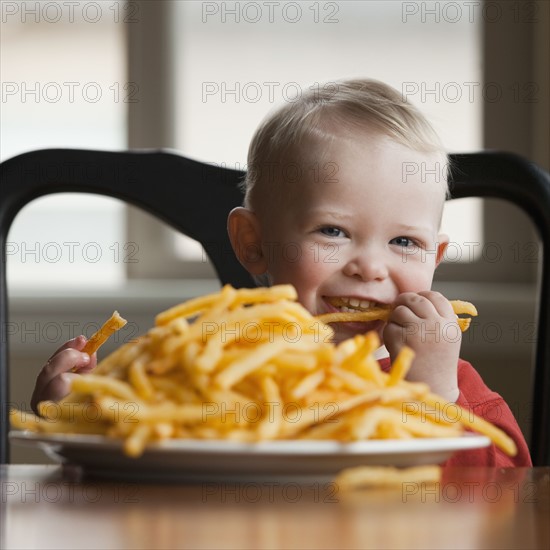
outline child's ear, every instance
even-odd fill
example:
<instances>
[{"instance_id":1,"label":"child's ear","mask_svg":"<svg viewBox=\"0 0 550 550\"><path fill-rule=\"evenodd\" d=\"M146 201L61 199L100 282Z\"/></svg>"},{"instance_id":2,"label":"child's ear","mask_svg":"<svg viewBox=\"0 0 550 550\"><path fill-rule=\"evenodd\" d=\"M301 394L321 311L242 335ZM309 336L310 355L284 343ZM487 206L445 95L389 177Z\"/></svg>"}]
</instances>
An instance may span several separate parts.
<instances>
[{"instance_id":1,"label":"child's ear","mask_svg":"<svg viewBox=\"0 0 550 550\"><path fill-rule=\"evenodd\" d=\"M442 260L449 243L449 239L448 235L443 234L439 234L438 239L436 259L436 268Z\"/></svg>"},{"instance_id":2,"label":"child's ear","mask_svg":"<svg viewBox=\"0 0 550 550\"><path fill-rule=\"evenodd\" d=\"M232 247L236 255L240 262L247 271L253 275L259 275L267 272L267 263L262 251L261 231L258 219L254 213L248 209L243 207L237 207L230 212L228 218L228 232Z\"/></svg>"}]
</instances>

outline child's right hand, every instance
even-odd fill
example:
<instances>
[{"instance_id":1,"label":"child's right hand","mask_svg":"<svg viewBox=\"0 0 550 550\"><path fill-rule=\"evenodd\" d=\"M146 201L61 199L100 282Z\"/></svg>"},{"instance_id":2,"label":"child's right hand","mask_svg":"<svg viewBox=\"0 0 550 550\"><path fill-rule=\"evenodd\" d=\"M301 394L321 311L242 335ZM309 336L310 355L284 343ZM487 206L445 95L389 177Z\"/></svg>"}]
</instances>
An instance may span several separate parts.
<instances>
[{"instance_id":1,"label":"child's right hand","mask_svg":"<svg viewBox=\"0 0 550 550\"><path fill-rule=\"evenodd\" d=\"M42 368L37 378L33 394L31 400L31 406L33 411L38 415L38 404L42 401L48 400L53 401L58 401L70 393L70 382L73 377L90 372L94 369L97 363L96 353L90 357L87 353L81 352L87 341L86 337L81 335L67 342L54 353Z\"/></svg>"}]
</instances>

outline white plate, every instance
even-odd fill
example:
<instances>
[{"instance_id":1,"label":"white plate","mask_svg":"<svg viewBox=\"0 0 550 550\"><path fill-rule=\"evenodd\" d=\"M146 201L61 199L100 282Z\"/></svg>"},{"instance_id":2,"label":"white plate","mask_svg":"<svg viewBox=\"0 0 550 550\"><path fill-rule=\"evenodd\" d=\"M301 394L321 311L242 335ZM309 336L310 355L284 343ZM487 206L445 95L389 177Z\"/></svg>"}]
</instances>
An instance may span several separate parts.
<instances>
[{"instance_id":1,"label":"white plate","mask_svg":"<svg viewBox=\"0 0 550 550\"><path fill-rule=\"evenodd\" d=\"M391 465L400 467L442 463L456 451L486 447L490 444L489 438L475 434L468 434L454 438L425 438L397 440L375 440L347 443L332 441L303 440L275 441L249 444L227 441L195 440L168 440L155 444L150 444L140 458L128 458L122 451L122 441L95 435L57 434L40 434L29 432L10 432L11 442L41 447L54 460L81 466L87 475L115 479L150 481L245 481L329 480L344 468L363 465Z\"/></svg>"}]
</instances>

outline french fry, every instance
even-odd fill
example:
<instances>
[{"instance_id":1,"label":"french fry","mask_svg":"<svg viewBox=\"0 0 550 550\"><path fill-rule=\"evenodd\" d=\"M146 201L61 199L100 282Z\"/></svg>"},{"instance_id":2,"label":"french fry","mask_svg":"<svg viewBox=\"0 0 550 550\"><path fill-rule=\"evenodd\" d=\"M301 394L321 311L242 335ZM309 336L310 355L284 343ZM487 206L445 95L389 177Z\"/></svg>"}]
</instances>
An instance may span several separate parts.
<instances>
[{"instance_id":1,"label":"french fry","mask_svg":"<svg viewBox=\"0 0 550 550\"><path fill-rule=\"evenodd\" d=\"M347 322L367 322L379 320L386 321L389 317L391 310L391 305L386 307L377 307L362 311L358 310L355 312L336 312L323 314L316 316L318 320L324 323Z\"/></svg>"},{"instance_id":2,"label":"french fry","mask_svg":"<svg viewBox=\"0 0 550 550\"><path fill-rule=\"evenodd\" d=\"M128 375L129 381L134 388L137 394L142 398L146 400L151 398L154 393L154 388L146 372L145 366L144 362L137 358L129 367Z\"/></svg>"},{"instance_id":3,"label":"french fry","mask_svg":"<svg viewBox=\"0 0 550 550\"><path fill-rule=\"evenodd\" d=\"M141 424L135 428L135 429L126 440L124 446L125 451L129 456L136 457L142 454L153 428L146 424Z\"/></svg>"},{"instance_id":4,"label":"french fry","mask_svg":"<svg viewBox=\"0 0 550 550\"><path fill-rule=\"evenodd\" d=\"M262 377L261 386L264 393L267 410L267 414L263 418L258 430L258 436L259 440L267 440L276 438L280 430L282 422L282 413L277 405L281 402L281 397L277 383L271 377Z\"/></svg>"},{"instance_id":5,"label":"french fry","mask_svg":"<svg viewBox=\"0 0 550 550\"><path fill-rule=\"evenodd\" d=\"M365 310L358 310L355 312L336 312L319 315L317 317L318 320L324 323L351 322L367 322L379 320L387 321L392 310L392 306L380 306ZM450 302L456 315L462 314L466 314L477 317L478 313L474 305L468 302L457 300L451 300ZM458 323L462 332L466 331L469 327L471 322L471 318L458 318Z\"/></svg>"},{"instance_id":6,"label":"french fry","mask_svg":"<svg viewBox=\"0 0 550 550\"><path fill-rule=\"evenodd\" d=\"M289 414L283 426L281 432L284 438L289 438L316 424L337 416L339 417L344 413L366 403L378 401L381 392L378 388L370 392L353 396L348 399L344 400L325 403L319 403L318 407L300 410L300 417L298 421Z\"/></svg>"},{"instance_id":7,"label":"french fry","mask_svg":"<svg viewBox=\"0 0 550 550\"><path fill-rule=\"evenodd\" d=\"M400 381L404 379L411 366L414 356L414 352L409 348L405 346L400 351L392 366L387 384L389 386L394 386Z\"/></svg>"},{"instance_id":8,"label":"french fry","mask_svg":"<svg viewBox=\"0 0 550 550\"><path fill-rule=\"evenodd\" d=\"M425 403L427 404L426 411L433 410L445 410L445 415L448 422L460 423L465 427L477 432L485 435L491 439L494 444L510 456L515 456L517 453L517 447L515 443L507 434L484 419L474 414L459 407L448 407L444 400L436 394L430 394L425 397ZM430 414L425 414L428 419Z\"/></svg>"},{"instance_id":9,"label":"french fry","mask_svg":"<svg viewBox=\"0 0 550 550\"><path fill-rule=\"evenodd\" d=\"M384 408L379 406L374 406L364 410L361 416L351 426L353 439L359 440L368 439L372 437L376 433L379 423L387 416Z\"/></svg>"},{"instance_id":10,"label":"french fry","mask_svg":"<svg viewBox=\"0 0 550 550\"><path fill-rule=\"evenodd\" d=\"M291 392L293 397L296 399L301 399L314 390L319 386L326 376L324 371L320 370L316 370L316 371L312 373L301 379L299 383L293 388Z\"/></svg>"},{"instance_id":11,"label":"french fry","mask_svg":"<svg viewBox=\"0 0 550 550\"><path fill-rule=\"evenodd\" d=\"M111 335L126 325L127 321L120 316L117 311L114 311L112 315L102 326L87 342L82 350L82 352L92 355L94 353L109 339Z\"/></svg>"},{"instance_id":12,"label":"french fry","mask_svg":"<svg viewBox=\"0 0 550 550\"><path fill-rule=\"evenodd\" d=\"M10 422L13 427L18 429L51 434L56 433L104 434L106 424L100 422L93 422L81 421L74 419L70 421L58 419L54 421L37 416L32 413L12 409L10 412Z\"/></svg>"},{"instance_id":13,"label":"french fry","mask_svg":"<svg viewBox=\"0 0 550 550\"><path fill-rule=\"evenodd\" d=\"M147 339L145 337L141 337L132 342L128 342L100 361L94 371L95 375L105 375L116 376L117 372L121 370L124 371L130 363L140 356L146 353L145 349L148 343Z\"/></svg>"},{"instance_id":14,"label":"french fry","mask_svg":"<svg viewBox=\"0 0 550 550\"><path fill-rule=\"evenodd\" d=\"M458 300L451 300L450 302L452 306L454 311L456 315L463 314L467 314L471 316L477 316L478 314L477 310L473 304L469 302Z\"/></svg>"},{"instance_id":15,"label":"french fry","mask_svg":"<svg viewBox=\"0 0 550 550\"><path fill-rule=\"evenodd\" d=\"M340 490L358 489L364 487L402 488L404 483L438 483L441 479L441 468L438 466L426 465L428 466L419 466L401 469L387 466L362 466L343 470L335 479L335 483Z\"/></svg>"},{"instance_id":16,"label":"french fry","mask_svg":"<svg viewBox=\"0 0 550 550\"><path fill-rule=\"evenodd\" d=\"M157 315L155 321L156 325L162 326L179 317L191 317L207 309L219 300L220 293L214 293L209 295L195 298L171 308ZM278 285L269 290L263 288L251 289L242 289L232 305L251 303L256 303L270 301L277 301L282 299L295 300L297 296L295 289L290 285Z\"/></svg>"},{"instance_id":17,"label":"french fry","mask_svg":"<svg viewBox=\"0 0 550 550\"><path fill-rule=\"evenodd\" d=\"M128 401L141 401L133 389L128 383L118 379L94 374L89 374L73 379L71 389L75 392L94 394L96 392L100 393L103 392Z\"/></svg>"},{"instance_id":18,"label":"french fry","mask_svg":"<svg viewBox=\"0 0 550 550\"><path fill-rule=\"evenodd\" d=\"M155 324L158 326L166 325L175 319L192 317L211 307L219 297L218 293L213 293L208 295L195 298L181 304L175 306L157 315L155 319Z\"/></svg>"},{"instance_id":19,"label":"french fry","mask_svg":"<svg viewBox=\"0 0 550 550\"><path fill-rule=\"evenodd\" d=\"M251 351L243 353L243 357L233 361L220 373L215 378L215 383L222 388L227 389L231 387L244 377L257 369L265 362L285 349L287 344L283 338L279 338L275 341L265 343L252 349Z\"/></svg>"}]
</instances>

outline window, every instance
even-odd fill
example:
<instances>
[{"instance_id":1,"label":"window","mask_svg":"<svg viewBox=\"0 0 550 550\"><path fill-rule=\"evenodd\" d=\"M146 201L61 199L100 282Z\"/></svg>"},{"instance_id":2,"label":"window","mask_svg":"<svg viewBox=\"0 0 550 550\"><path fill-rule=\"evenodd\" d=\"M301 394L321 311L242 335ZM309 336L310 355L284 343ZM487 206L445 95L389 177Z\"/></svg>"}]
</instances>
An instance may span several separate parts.
<instances>
[{"instance_id":1,"label":"window","mask_svg":"<svg viewBox=\"0 0 550 550\"><path fill-rule=\"evenodd\" d=\"M0 39L1 97L0 155L1 160L35 149L61 147L107 149L121 149L126 147L126 98L131 91L126 85L125 31L121 15L115 9L119 3L61 2L2 2L2 30ZM11 228L6 249L8 260L8 281L10 286L40 286L46 288L74 286L111 286L126 280L125 263L119 259L128 253L125 240L124 204L104 197L74 194L48 196L32 202L19 214Z\"/></svg>"}]
</instances>

